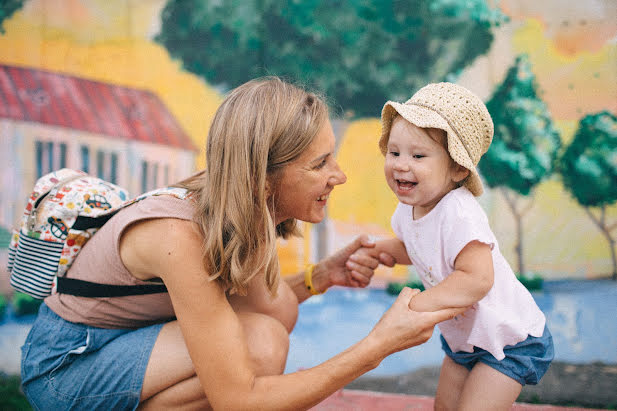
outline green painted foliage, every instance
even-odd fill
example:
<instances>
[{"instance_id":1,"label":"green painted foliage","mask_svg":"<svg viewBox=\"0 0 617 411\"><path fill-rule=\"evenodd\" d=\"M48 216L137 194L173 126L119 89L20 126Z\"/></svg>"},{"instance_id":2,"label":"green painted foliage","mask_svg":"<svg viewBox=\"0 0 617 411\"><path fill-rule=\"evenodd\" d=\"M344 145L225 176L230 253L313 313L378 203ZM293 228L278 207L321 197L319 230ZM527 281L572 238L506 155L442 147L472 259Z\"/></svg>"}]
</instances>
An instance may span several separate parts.
<instances>
[{"instance_id":1,"label":"green painted foliage","mask_svg":"<svg viewBox=\"0 0 617 411\"><path fill-rule=\"evenodd\" d=\"M0 34L4 34L3 22L14 14L14 12L21 9L25 0L2 0L0 3Z\"/></svg>"},{"instance_id":2,"label":"green painted foliage","mask_svg":"<svg viewBox=\"0 0 617 411\"><path fill-rule=\"evenodd\" d=\"M423 292L425 289L424 285L419 281L411 281L406 283L394 282L389 282L386 288L386 292L391 295L397 295L401 292L404 287L409 287L413 289L418 289Z\"/></svg>"},{"instance_id":3,"label":"green painted foliage","mask_svg":"<svg viewBox=\"0 0 617 411\"><path fill-rule=\"evenodd\" d=\"M6 297L5 297L2 295L0 295L0 321L1 321L5 314L8 303Z\"/></svg>"},{"instance_id":4,"label":"green painted foliage","mask_svg":"<svg viewBox=\"0 0 617 411\"><path fill-rule=\"evenodd\" d=\"M567 148L560 160L560 171L564 185L572 194L580 204L584 206L595 207L612 204L617 201L617 116L607 111L603 111L598 113L585 116L579 123L579 127L571 143Z\"/></svg>"},{"instance_id":5,"label":"green painted foliage","mask_svg":"<svg viewBox=\"0 0 617 411\"><path fill-rule=\"evenodd\" d=\"M21 386L20 388L21 381L19 376L10 376L0 373L0 410L7 411L27 411L32 410L32 408L21 391Z\"/></svg>"},{"instance_id":6,"label":"green painted foliage","mask_svg":"<svg viewBox=\"0 0 617 411\"><path fill-rule=\"evenodd\" d=\"M36 299L26 294L19 292L15 292L12 299L12 303L14 311L17 316L36 314L43 300Z\"/></svg>"},{"instance_id":7,"label":"green painted foliage","mask_svg":"<svg viewBox=\"0 0 617 411\"><path fill-rule=\"evenodd\" d=\"M9 230L1 226L0 227L0 249L7 249L9 246L11 239L12 234Z\"/></svg>"},{"instance_id":8,"label":"green painted foliage","mask_svg":"<svg viewBox=\"0 0 617 411\"><path fill-rule=\"evenodd\" d=\"M489 187L505 186L523 195L528 195L534 187L553 172L558 152L561 146L561 140L544 102L537 96L535 79L526 56L519 56L508 72L504 81L497 89L487 105L495 126L495 134L491 146L480 162L479 167Z\"/></svg>"},{"instance_id":9,"label":"green painted foliage","mask_svg":"<svg viewBox=\"0 0 617 411\"><path fill-rule=\"evenodd\" d=\"M519 281L530 291L537 291L543 289L544 279L540 274L534 273L527 275L523 275L517 274L516 276ZM416 280L405 283L395 282L389 282L386 288L386 292L391 295L397 295L401 292L404 287L409 287L413 289L418 289L423 292L425 288L421 281Z\"/></svg>"},{"instance_id":10,"label":"green painted foliage","mask_svg":"<svg viewBox=\"0 0 617 411\"><path fill-rule=\"evenodd\" d=\"M487 5L485 0L371 0L365 1L319 0L294 1L272 0L248 0L241 2L220 2L201 0L169 0L162 14L162 29L156 40L165 46L173 56L180 59L186 69L203 77L210 83L228 90L252 78L267 75L279 75L320 90L333 99L336 106L354 116L377 116L382 105L387 99L405 100L417 89L429 82L450 79L488 50L492 41L491 27L506 20L500 11Z\"/></svg>"}]
</instances>

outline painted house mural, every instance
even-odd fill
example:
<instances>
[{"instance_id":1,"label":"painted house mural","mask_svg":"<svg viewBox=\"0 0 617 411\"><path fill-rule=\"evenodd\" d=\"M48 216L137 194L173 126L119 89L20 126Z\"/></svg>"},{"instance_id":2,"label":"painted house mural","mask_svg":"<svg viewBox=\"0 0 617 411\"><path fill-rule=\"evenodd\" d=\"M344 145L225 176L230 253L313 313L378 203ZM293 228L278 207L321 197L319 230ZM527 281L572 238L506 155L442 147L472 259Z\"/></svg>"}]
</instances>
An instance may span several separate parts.
<instances>
[{"instance_id":1,"label":"painted house mural","mask_svg":"<svg viewBox=\"0 0 617 411\"><path fill-rule=\"evenodd\" d=\"M0 226L9 227L20 216L24 205L15 199L25 199L37 179L53 170L67 167L81 170L126 188L131 195L136 195L187 176L192 173L197 148L159 99L153 93L36 69L4 65L0 66L0 139L3 149L0 155L0 161L8 166L3 175L3 190L0 196Z\"/></svg>"}]
</instances>

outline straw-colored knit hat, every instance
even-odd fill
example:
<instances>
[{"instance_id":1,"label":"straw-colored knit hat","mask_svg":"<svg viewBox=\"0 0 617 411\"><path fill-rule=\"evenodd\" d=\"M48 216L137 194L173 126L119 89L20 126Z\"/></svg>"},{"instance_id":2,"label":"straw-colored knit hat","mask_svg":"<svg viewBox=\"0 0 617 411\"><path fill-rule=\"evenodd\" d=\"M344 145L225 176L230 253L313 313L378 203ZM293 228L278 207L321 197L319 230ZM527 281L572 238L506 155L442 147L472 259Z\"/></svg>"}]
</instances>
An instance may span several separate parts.
<instances>
[{"instance_id":1,"label":"straw-colored knit hat","mask_svg":"<svg viewBox=\"0 0 617 411\"><path fill-rule=\"evenodd\" d=\"M448 150L450 155L455 162L469 170L470 174L464 183L474 196L480 196L483 191L483 186L478 174L476 167L481 157L488 149L492 141L494 128L492 120L488 111L481 99L465 88L456 84L443 82L439 83L429 84L418 91L404 104L388 101L384 106L382 112L382 133L379 144L382 153L386 155L389 136L392 123L397 114L401 115L404 119L421 128L435 128L443 130L447 133Z\"/></svg>"}]
</instances>

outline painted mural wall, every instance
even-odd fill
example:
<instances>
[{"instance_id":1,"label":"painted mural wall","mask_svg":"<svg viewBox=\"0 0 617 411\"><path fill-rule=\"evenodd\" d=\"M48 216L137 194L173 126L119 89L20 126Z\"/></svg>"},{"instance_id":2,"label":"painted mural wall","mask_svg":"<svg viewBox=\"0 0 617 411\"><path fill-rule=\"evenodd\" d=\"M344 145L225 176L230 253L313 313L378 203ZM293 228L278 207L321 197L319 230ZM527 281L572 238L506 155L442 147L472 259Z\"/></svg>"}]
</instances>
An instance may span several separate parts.
<instances>
[{"instance_id":1,"label":"painted mural wall","mask_svg":"<svg viewBox=\"0 0 617 411\"><path fill-rule=\"evenodd\" d=\"M525 150L515 148L508 154L516 156L523 152L537 149L545 152L536 155L556 156L557 164L541 173L531 167L519 171L537 174L521 186L514 181L510 182L514 189L499 183L509 181L509 175L518 173L506 161L485 167L488 155L480 163L480 170L491 188L479 199L488 214L502 250L515 270L519 267L517 246L520 242L525 273L536 272L547 278L592 278L612 276L615 272L615 239L617 235L617 121L617 3L610 1L543 1L512 0L499 2L499 7L508 18L507 22L491 29L494 38L489 49L461 72L456 81L480 95L488 104L497 129L493 145L513 130L504 130L503 112L516 109L516 104L498 105L493 97L509 74L519 79L519 93L530 79L535 83L535 97L525 99L531 110L512 121L552 123L549 132L528 124L520 128L518 139L528 146ZM362 119L351 124L345 133L339 155L342 167L348 172L348 184L333 193L329 215L337 226L341 238L352 236L366 227L382 235L389 235L389 217L397 202L383 179L383 159L376 149L380 127L377 119ZM585 148L575 149L584 138L587 129L596 142L588 141ZM581 126L592 121L601 112L603 124L598 127ZM561 145L555 152L555 143L548 144L548 135L556 133ZM594 195L575 193L587 187ZM514 201L520 218L516 218L511 205ZM542 148L553 145L553 154ZM516 226L520 223L521 234L519 239ZM525 158L515 158L514 162L525 162ZM535 118L530 118L535 110L540 113ZM567 164L576 163L579 171ZM496 117L501 117L501 131Z\"/></svg>"},{"instance_id":2,"label":"painted mural wall","mask_svg":"<svg viewBox=\"0 0 617 411\"><path fill-rule=\"evenodd\" d=\"M490 165L480 169L490 190L481 198L502 249L513 266L551 278L602 278L614 274L617 205L617 3L610 0L576 1L486 0L425 0L382 2L249 0L241 2L194 0L17 0L0 4L0 182L0 257L5 258L9 228L15 223L26 195L38 174L62 166L80 168L118 182L135 194L185 177L204 166L204 148L209 124L226 91L253 77L272 74L283 75L321 91L330 98L337 142L337 157L349 180L332 193L328 219L319 225L304 225L304 238L279 244L283 274L298 270L306 263L340 247L357 234L390 235L389 220L396 203L383 178L383 160L377 148L380 109L387 99L403 101L426 82L448 80L464 85L485 99L498 126ZM380 269L375 285L410 276L406 268Z\"/></svg>"}]
</instances>

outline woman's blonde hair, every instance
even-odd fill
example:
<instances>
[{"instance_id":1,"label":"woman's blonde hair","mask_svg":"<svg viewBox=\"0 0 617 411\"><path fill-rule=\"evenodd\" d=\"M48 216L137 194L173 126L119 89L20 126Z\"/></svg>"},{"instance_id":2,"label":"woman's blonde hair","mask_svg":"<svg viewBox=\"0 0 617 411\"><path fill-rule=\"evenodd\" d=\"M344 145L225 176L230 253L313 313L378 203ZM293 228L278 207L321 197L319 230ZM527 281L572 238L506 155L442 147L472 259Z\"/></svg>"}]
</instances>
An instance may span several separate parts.
<instances>
[{"instance_id":1,"label":"woman's blonde hair","mask_svg":"<svg viewBox=\"0 0 617 411\"><path fill-rule=\"evenodd\" d=\"M269 77L250 81L231 91L216 112L208 134L206 157L206 170L177 184L192 191L197 204L196 220L204 237L203 263L211 279L218 279L230 293L246 294L248 282L259 273L265 270L265 281L271 293L276 294L279 278L279 267L276 245L277 236L287 237L299 234L294 219L284 221L275 227L275 218L268 206L267 201L275 202L268 184L276 186L282 168L300 156L308 147L328 119L328 109L322 98L276 77Z\"/></svg>"}]
</instances>

